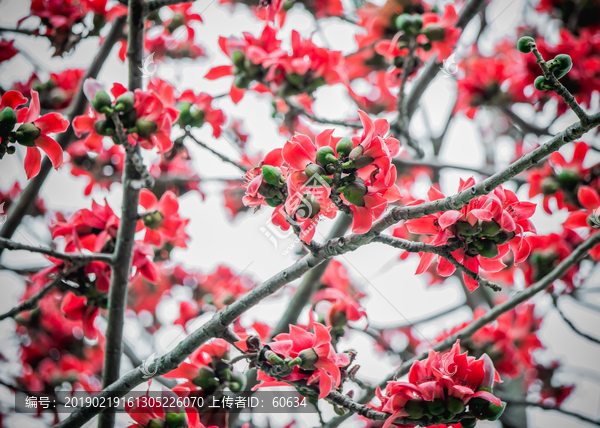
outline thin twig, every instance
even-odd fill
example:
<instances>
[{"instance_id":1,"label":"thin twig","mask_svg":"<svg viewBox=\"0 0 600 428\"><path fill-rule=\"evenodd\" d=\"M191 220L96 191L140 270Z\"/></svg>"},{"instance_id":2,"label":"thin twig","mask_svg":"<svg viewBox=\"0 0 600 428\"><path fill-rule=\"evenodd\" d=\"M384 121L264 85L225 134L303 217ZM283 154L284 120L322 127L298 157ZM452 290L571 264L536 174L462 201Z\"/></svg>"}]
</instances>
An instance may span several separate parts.
<instances>
[{"instance_id":1,"label":"thin twig","mask_svg":"<svg viewBox=\"0 0 600 428\"><path fill-rule=\"evenodd\" d=\"M362 124L358 123L348 122L322 118L316 116L310 113L303 108L292 103L288 100L284 98L284 102L287 104L291 111L305 116L314 122L339 126L343 126L358 129L362 129Z\"/></svg>"},{"instance_id":2,"label":"thin twig","mask_svg":"<svg viewBox=\"0 0 600 428\"><path fill-rule=\"evenodd\" d=\"M0 248L11 250L22 250L45 255L58 259L70 262L87 263L94 261L100 261L108 264L112 264L112 257L110 254L96 253L85 254L81 253L66 253L53 250L49 248L38 247L30 245L22 244L16 242L9 239L3 238L0 237Z\"/></svg>"},{"instance_id":3,"label":"thin twig","mask_svg":"<svg viewBox=\"0 0 600 428\"><path fill-rule=\"evenodd\" d=\"M552 298L553 304L558 313L566 324L576 333L580 336L596 344L600 344L600 339L599 339L584 332L577 327L564 313L560 308L558 304L558 298L552 294Z\"/></svg>"},{"instance_id":4,"label":"thin twig","mask_svg":"<svg viewBox=\"0 0 600 428\"><path fill-rule=\"evenodd\" d=\"M233 160L225 155L218 152L199 140L188 131L186 131L186 136L190 138L194 141L200 146L212 153L223 161L232 165L233 165L245 173L249 170L246 167Z\"/></svg>"}]
</instances>

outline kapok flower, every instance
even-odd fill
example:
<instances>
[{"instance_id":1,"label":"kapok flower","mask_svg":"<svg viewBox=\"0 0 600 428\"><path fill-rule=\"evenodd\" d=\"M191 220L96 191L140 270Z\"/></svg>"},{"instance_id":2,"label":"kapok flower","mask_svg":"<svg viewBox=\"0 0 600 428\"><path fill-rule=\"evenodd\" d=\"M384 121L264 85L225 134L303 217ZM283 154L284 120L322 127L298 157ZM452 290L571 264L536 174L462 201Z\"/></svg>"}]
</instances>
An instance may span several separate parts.
<instances>
[{"instance_id":1,"label":"kapok flower","mask_svg":"<svg viewBox=\"0 0 600 428\"><path fill-rule=\"evenodd\" d=\"M31 91L31 103L23 120L23 124L15 131L17 142L20 144L27 147L27 152L24 164L28 180L38 175L41 165L41 155L38 149L42 149L48 156L56 170L63 165L63 151L60 145L47 134L64 132L69 127L69 122L59 113L53 112L40 117L40 109L39 96L36 91Z\"/></svg>"},{"instance_id":2,"label":"kapok flower","mask_svg":"<svg viewBox=\"0 0 600 428\"><path fill-rule=\"evenodd\" d=\"M596 190L589 186L580 186L577 195L579 203L584 207L586 211L583 210L572 212L563 224L564 227L572 229L587 229L590 235L600 232L600 196ZM600 260L600 245L598 245L589 251L589 252L595 261Z\"/></svg>"},{"instance_id":3,"label":"kapok flower","mask_svg":"<svg viewBox=\"0 0 600 428\"><path fill-rule=\"evenodd\" d=\"M164 242L176 240L178 233L183 232L185 224L178 214L179 205L176 197L174 193L170 191L166 191L159 201L153 193L145 188L140 191L139 204L144 207L146 211L138 222L138 230L146 229L144 238L144 242L160 248Z\"/></svg>"},{"instance_id":4,"label":"kapok flower","mask_svg":"<svg viewBox=\"0 0 600 428\"><path fill-rule=\"evenodd\" d=\"M82 328L86 337L89 339L95 339L97 336L97 331L94 326L94 322L99 312L99 306L86 306L87 300L86 296L77 296L71 292L68 292L64 297L61 304L61 309L66 317L72 320L82 320Z\"/></svg>"}]
</instances>

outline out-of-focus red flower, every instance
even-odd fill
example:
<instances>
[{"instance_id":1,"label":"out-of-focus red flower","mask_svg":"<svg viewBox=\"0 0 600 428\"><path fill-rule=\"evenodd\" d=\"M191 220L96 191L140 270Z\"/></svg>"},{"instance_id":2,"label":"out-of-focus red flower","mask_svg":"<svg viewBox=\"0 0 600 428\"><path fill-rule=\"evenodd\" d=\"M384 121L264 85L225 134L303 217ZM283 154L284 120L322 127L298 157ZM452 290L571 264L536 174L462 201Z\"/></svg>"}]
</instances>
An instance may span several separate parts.
<instances>
[{"instance_id":1,"label":"out-of-focus red flower","mask_svg":"<svg viewBox=\"0 0 600 428\"><path fill-rule=\"evenodd\" d=\"M14 47L14 40L0 40L0 63L8 60L12 58L20 52Z\"/></svg>"}]
</instances>

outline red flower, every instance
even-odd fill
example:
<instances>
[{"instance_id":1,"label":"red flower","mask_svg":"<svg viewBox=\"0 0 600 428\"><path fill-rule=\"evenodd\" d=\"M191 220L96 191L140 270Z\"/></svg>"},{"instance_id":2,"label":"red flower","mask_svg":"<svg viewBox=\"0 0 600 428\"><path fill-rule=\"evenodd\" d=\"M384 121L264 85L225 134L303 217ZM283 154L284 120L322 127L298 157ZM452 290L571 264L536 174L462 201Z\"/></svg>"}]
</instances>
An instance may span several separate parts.
<instances>
[{"instance_id":1,"label":"red flower","mask_svg":"<svg viewBox=\"0 0 600 428\"><path fill-rule=\"evenodd\" d=\"M82 320L82 325L85 336L90 339L95 339L97 336L97 331L94 326L95 319L99 311L99 307L95 306L86 306L87 298L84 296L77 296L71 292L68 292L64 297L62 301L61 308L66 317L72 320Z\"/></svg>"},{"instance_id":2,"label":"red flower","mask_svg":"<svg viewBox=\"0 0 600 428\"><path fill-rule=\"evenodd\" d=\"M221 134L221 128L225 123L226 118L221 109L212 108L213 97L205 93L194 94L193 90L185 90L178 99L179 105L180 114L179 121L184 127L187 125L201 127L203 123L207 122L213 127L213 136L218 139ZM194 110L191 110L192 106Z\"/></svg>"},{"instance_id":3,"label":"red flower","mask_svg":"<svg viewBox=\"0 0 600 428\"><path fill-rule=\"evenodd\" d=\"M426 13L422 14L423 28L423 34L418 36L417 40L421 43L425 43L428 41L432 44L432 49L428 51L422 49L418 49L419 56L423 61L427 61L434 53L437 53L437 60L442 61L450 56L457 43L461 33L461 29L455 26L458 21L458 16L453 5L447 4L441 17L436 13ZM442 33L429 38L425 35L435 32Z\"/></svg>"},{"instance_id":4,"label":"red flower","mask_svg":"<svg viewBox=\"0 0 600 428\"><path fill-rule=\"evenodd\" d=\"M14 40L0 40L0 63L8 60L12 58L20 52L14 47Z\"/></svg>"},{"instance_id":5,"label":"red flower","mask_svg":"<svg viewBox=\"0 0 600 428\"><path fill-rule=\"evenodd\" d=\"M61 114L53 112L40 117L40 111L39 96L36 91L31 91L31 102L26 115L23 119L23 125L17 129L17 141L21 144L27 146L27 154L24 162L27 178L30 179L39 173L41 164L41 156L38 148L43 150L48 155L55 169L61 168L63 161L63 151L59 144L47 134L64 132L68 128L69 123Z\"/></svg>"},{"instance_id":6,"label":"red flower","mask_svg":"<svg viewBox=\"0 0 600 428\"><path fill-rule=\"evenodd\" d=\"M573 212L569 215L568 219L563 223L563 226L571 229L587 229L588 233L590 236L596 233L600 230L600 196L596 190L588 186L582 185L579 189L577 195L579 203L584 207L586 211L582 210ZM594 259L596 261L600 260L600 245L598 245L589 251L590 254Z\"/></svg>"},{"instance_id":7,"label":"red flower","mask_svg":"<svg viewBox=\"0 0 600 428\"><path fill-rule=\"evenodd\" d=\"M186 223L180 218L178 213L179 205L176 197L174 193L170 191L166 191L159 201L153 193L146 189L142 189L140 193L139 204L144 207L146 211L138 222L138 230L145 228L144 242L160 248L164 243L173 241L181 234L185 234L184 229Z\"/></svg>"}]
</instances>

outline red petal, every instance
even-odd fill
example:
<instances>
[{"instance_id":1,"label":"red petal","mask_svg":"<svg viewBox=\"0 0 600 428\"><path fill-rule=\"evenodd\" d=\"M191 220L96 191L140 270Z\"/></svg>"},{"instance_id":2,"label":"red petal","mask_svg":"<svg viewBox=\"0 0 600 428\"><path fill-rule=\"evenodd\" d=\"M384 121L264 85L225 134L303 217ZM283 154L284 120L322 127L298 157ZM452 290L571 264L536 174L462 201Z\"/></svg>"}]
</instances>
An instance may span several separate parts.
<instances>
[{"instance_id":1,"label":"red petal","mask_svg":"<svg viewBox=\"0 0 600 428\"><path fill-rule=\"evenodd\" d=\"M600 198L596 190L589 186L584 185L579 188L578 195L578 199L582 206L586 208L589 211L593 211L600 206Z\"/></svg>"},{"instance_id":2,"label":"red petal","mask_svg":"<svg viewBox=\"0 0 600 428\"><path fill-rule=\"evenodd\" d=\"M233 103L236 104L240 102L243 97L245 93L245 91L246 90L237 88L235 85L232 85L229 95Z\"/></svg>"},{"instance_id":3,"label":"red petal","mask_svg":"<svg viewBox=\"0 0 600 428\"><path fill-rule=\"evenodd\" d=\"M368 232L370 230L372 223L372 217L371 212L367 209L363 207L358 207L352 204L350 207L353 213L353 219L352 230L354 233L361 234Z\"/></svg>"},{"instance_id":4,"label":"red petal","mask_svg":"<svg viewBox=\"0 0 600 428\"><path fill-rule=\"evenodd\" d=\"M143 188L140 192L139 201L139 205L143 206L147 210L152 210L156 209L158 202L157 198L152 192L147 189Z\"/></svg>"},{"instance_id":5,"label":"red petal","mask_svg":"<svg viewBox=\"0 0 600 428\"><path fill-rule=\"evenodd\" d=\"M228 76L233 75L233 66L231 65L221 65L223 66L218 66L211 69L204 77L209 80L215 80L225 76Z\"/></svg>"},{"instance_id":6,"label":"red petal","mask_svg":"<svg viewBox=\"0 0 600 428\"><path fill-rule=\"evenodd\" d=\"M41 130L41 134L58 133L63 132L67 129L69 125L69 121L63 118L61 114L54 112L45 115L41 117L34 121L34 124Z\"/></svg>"},{"instance_id":7,"label":"red petal","mask_svg":"<svg viewBox=\"0 0 600 428\"><path fill-rule=\"evenodd\" d=\"M421 257L421 259L415 274L421 274L427 270L433 261L436 255L433 253L424 253Z\"/></svg>"},{"instance_id":8,"label":"red petal","mask_svg":"<svg viewBox=\"0 0 600 428\"><path fill-rule=\"evenodd\" d=\"M9 91L5 93L2 97L0 105L4 108L5 107L10 107L13 109L23 104L27 103L27 99L18 91Z\"/></svg>"},{"instance_id":9,"label":"red petal","mask_svg":"<svg viewBox=\"0 0 600 428\"><path fill-rule=\"evenodd\" d=\"M39 117L40 109L39 97L38 92L32 90L31 93L32 98L30 103L28 112L24 120L24 123L32 122Z\"/></svg>"},{"instance_id":10,"label":"red petal","mask_svg":"<svg viewBox=\"0 0 600 428\"><path fill-rule=\"evenodd\" d=\"M24 165L27 177L27 179L31 179L33 177L37 176L40 170L41 155L38 148L34 147L27 147L27 153L25 158Z\"/></svg>"},{"instance_id":11,"label":"red petal","mask_svg":"<svg viewBox=\"0 0 600 428\"><path fill-rule=\"evenodd\" d=\"M442 229L445 229L453 225L463 216L460 212L456 211L448 211L446 212L440 216L439 220L439 224Z\"/></svg>"},{"instance_id":12,"label":"red petal","mask_svg":"<svg viewBox=\"0 0 600 428\"><path fill-rule=\"evenodd\" d=\"M167 191L162 196L158 205L158 209L164 217L169 217L177 213L179 208L177 198L172 191Z\"/></svg>"},{"instance_id":13,"label":"red petal","mask_svg":"<svg viewBox=\"0 0 600 428\"><path fill-rule=\"evenodd\" d=\"M60 145L54 140L47 136L42 134L35 141L35 145L43 150L50 159L55 169L57 169L61 167L63 163L63 151Z\"/></svg>"}]
</instances>

